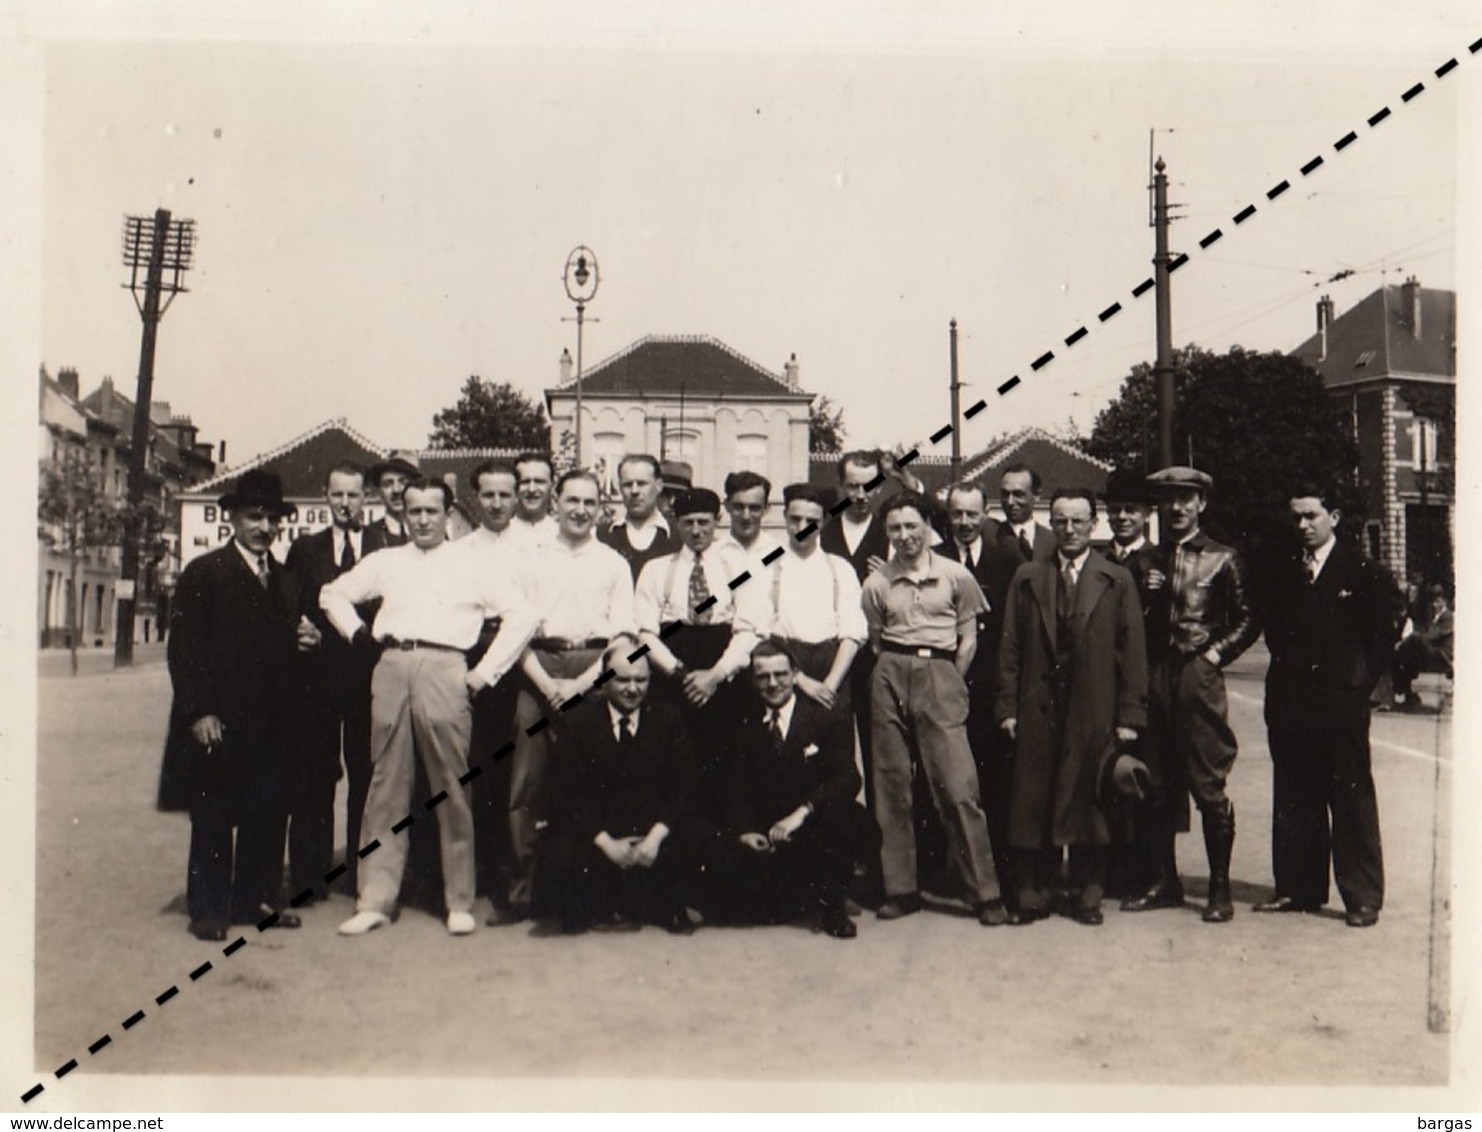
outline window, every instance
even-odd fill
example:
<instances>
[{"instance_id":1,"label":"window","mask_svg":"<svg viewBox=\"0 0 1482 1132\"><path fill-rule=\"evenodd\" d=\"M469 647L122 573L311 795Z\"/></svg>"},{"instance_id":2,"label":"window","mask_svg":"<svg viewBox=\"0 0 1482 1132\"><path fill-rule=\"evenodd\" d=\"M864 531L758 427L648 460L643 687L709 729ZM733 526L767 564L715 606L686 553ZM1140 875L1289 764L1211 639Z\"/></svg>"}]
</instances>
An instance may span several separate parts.
<instances>
[{"instance_id":1,"label":"window","mask_svg":"<svg viewBox=\"0 0 1482 1132\"><path fill-rule=\"evenodd\" d=\"M1439 432L1438 423L1433 419L1417 416L1412 419L1411 430L1411 462L1413 467L1432 469L1438 465L1438 448Z\"/></svg>"},{"instance_id":2,"label":"window","mask_svg":"<svg viewBox=\"0 0 1482 1132\"><path fill-rule=\"evenodd\" d=\"M737 437L735 462L736 470L747 470L762 474L766 474L768 463L767 437L760 435L742 435Z\"/></svg>"}]
</instances>

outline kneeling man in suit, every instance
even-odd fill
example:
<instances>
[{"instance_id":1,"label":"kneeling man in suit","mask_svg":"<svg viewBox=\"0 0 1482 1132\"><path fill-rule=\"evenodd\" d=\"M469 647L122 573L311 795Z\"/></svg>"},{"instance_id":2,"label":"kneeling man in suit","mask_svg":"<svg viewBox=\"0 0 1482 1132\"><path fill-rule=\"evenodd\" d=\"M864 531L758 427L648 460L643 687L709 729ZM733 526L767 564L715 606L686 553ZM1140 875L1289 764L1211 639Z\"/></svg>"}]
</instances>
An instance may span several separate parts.
<instances>
[{"instance_id":1,"label":"kneeling man in suit","mask_svg":"<svg viewBox=\"0 0 1482 1132\"><path fill-rule=\"evenodd\" d=\"M844 908L847 889L856 864L878 853L879 831L864 808L853 800L860 789L849 719L795 693L799 670L793 656L781 643L763 641L753 652L749 668L761 703L743 721L734 738L727 803L732 849L726 872L737 912L744 917L775 921L817 908L824 932L836 938L853 938L858 931Z\"/></svg>"},{"instance_id":2,"label":"kneeling man in suit","mask_svg":"<svg viewBox=\"0 0 1482 1132\"><path fill-rule=\"evenodd\" d=\"M553 734L549 822L538 870L542 898L559 916L563 933L577 935L596 923L651 921L678 935L692 932L685 905L701 863L704 835L691 817L698 783L695 758L682 717L673 706L650 699L651 665L637 638L623 632L615 636L601 656L601 671L609 676L604 693L571 713Z\"/></svg>"}]
</instances>

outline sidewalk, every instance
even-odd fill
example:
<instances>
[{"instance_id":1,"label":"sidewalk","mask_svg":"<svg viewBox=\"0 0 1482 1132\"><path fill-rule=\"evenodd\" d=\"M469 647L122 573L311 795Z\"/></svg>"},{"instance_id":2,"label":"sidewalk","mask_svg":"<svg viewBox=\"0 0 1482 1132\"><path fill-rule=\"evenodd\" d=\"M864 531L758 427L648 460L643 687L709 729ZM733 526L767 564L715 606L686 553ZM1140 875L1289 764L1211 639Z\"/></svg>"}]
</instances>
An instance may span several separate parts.
<instances>
[{"instance_id":1,"label":"sidewalk","mask_svg":"<svg viewBox=\"0 0 1482 1132\"><path fill-rule=\"evenodd\" d=\"M113 674L120 671L114 667L114 651L112 645L105 647L78 648L78 678ZM42 680L71 678L69 649L64 648L38 649L38 677ZM167 646L161 642L151 642L147 644L135 643L133 668L143 668L164 664Z\"/></svg>"}]
</instances>

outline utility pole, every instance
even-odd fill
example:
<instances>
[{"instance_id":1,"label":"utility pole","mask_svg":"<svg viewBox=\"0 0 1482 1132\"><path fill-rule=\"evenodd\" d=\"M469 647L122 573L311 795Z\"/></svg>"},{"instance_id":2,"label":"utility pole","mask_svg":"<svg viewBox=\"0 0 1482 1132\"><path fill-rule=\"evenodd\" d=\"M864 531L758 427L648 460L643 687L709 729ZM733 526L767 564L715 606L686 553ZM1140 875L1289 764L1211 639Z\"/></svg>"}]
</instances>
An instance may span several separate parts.
<instances>
[{"instance_id":1,"label":"utility pole","mask_svg":"<svg viewBox=\"0 0 1482 1132\"><path fill-rule=\"evenodd\" d=\"M950 408L952 432L951 461L951 482L956 483L959 477L962 459L960 435L961 431L960 398L961 383L959 376L957 321L952 319L949 326L950 360Z\"/></svg>"},{"instance_id":2,"label":"utility pole","mask_svg":"<svg viewBox=\"0 0 1482 1132\"><path fill-rule=\"evenodd\" d=\"M1158 469L1173 465L1174 377L1171 319L1171 304L1168 235L1169 221L1167 197L1167 181L1164 162L1160 156L1154 166L1155 174L1153 180L1154 201L1155 255L1156 332L1157 349L1155 371L1159 413L1159 450Z\"/></svg>"},{"instance_id":3,"label":"utility pole","mask_svg":"<svg viewBox=\"0 0 1482 1132\"><path fill-rule=\"evenodd\" d=\"M157 326L176 294L186 291L180 278L191 266L195 233L193 220L172 221L170 210L157 209L152 220L144 217L125 217L123 233L123 263L131 272L127 287L133 295L143 323L140 362L134 410L121 568L117 589L118 609L114 664L118 667L131 666L141 546L144 530L142 506L147 468ZM141 301L139 271L145 269ZM161 293L169 295L161 302Z\"/></svg>"},{"instance_id":4,"label":"utility pole","mask_svg":"<svg viewBox=\"0 0 1482 1132\"><path fill-rule=\"evenodd\" d=\"M580 245L569 253L563 277L563 283L569 298L576 306L577 344L574 422L575 468L582 468L582 412L583 334L586 306L595 296L600 282L600 275L594 251L584 245Z\"/></svg>"}]
</instances>

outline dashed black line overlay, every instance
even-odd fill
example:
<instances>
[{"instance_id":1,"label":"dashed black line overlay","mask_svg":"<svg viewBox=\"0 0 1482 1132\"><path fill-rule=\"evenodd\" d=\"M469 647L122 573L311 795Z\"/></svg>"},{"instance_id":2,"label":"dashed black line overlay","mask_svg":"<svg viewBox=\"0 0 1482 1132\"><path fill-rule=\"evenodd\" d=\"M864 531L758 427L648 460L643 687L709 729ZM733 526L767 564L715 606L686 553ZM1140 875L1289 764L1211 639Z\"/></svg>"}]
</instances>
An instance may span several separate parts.
<instances>
[{"instance_id":1,"label":"dashed black line overlay","mask_svg":"<svg viewBox=\"0 0 1482 1132\"><path fill-rule=\"evenodd\" d=\"M1386 105L1365 120L1372 129L1391 116L1391 108ZM1400 96L1402 103L1408 104L1426 90L1423 82L1417 82ZM24 1105L45 1092L45 1084L38 1082L19 1096ZM1274 201L1291 187L1289 180L1283 180L1266 192L1267 201ZM1131 289L1131 297L1140 298L1156 285L1150 276ZM1255 204L1249 204L1231 219L1237 227L1257 213ZM1121 302L1114 302L1099 313L1098 321L1103 324L1122 310ZM179 987L173 984L154 998L160 1007L178 995ZM1325 163L1320 153L1300 168L1301 175L1308 176ZM1356 132L1348 131L1333 147L1339 154L1358 139ZM1435 69L1435 76L1442 79L1459 65L1454 56ZM147 1016L139 1009L122 1022L122 1030L129 1031ZM516 745L512 739L497 749L490 758L494 763L510 754ZM1022 383L1017 373L996 388L1001 397ZM86 1048L93 1056L111 1043L111 1035L105 1034ZM1036 372L1054 360L1054 353L1048 350L1031 364L1031 371ZM526 736L533 736L550 725L549 716L541 718L525 730ZM818 533L818 524L810 523L793 536L801 542ZM188 974L194 983L214 968L209 960ZM347 872L342 862L325 874L325 883L332 883ZM1089 333L1084 324L1063 341L1069 348ZM1224 235L1218 228L1198 242L1204 251ZM954 431L950 423L931 435L931 444L938 444ZM78 1066L75 1057L58 1068L53 1075L59 1080ZM356 851L361 860L382 846L377 838ZM482 767L474 766L457 781L466 786L482 773ZM239 937L221 951L228 958L245 945L245 938ZM411 814L392 826L392 833L401 833L416 820ZM963 413L970 420L986 408L986 400L980 400ZM278 923L277 911L256 925L260 933ZM850 505L847 498L828 508L829 517L836 517ZM915 448L895 461L902 468L921 455ZM643 645L627 656L631 663L649 654L649 646ZM1183 252L1168 265L1170 273L1188 261L1189 256ZM732 591L751 578L749 570L727 584ZM600 673L592 687L599 687L613 677L611 668ZM423 804L429 811L448 797L445 791ZM1482 36L1468 45L1468 54L1475 55L1482 50ZM884 482L884 475L877 475L864 487L872 492ZM780 546L761 560L768 565L783 553ZM659 632L661 637L684 627L676 621ZM697 608L703 610L715 604L714 594ZM581 700L580 695L565 703L563 711Z\"/></svg>"}]
</instances>

